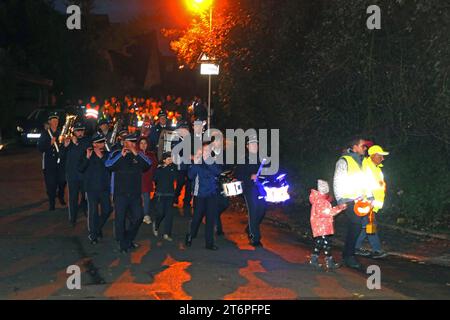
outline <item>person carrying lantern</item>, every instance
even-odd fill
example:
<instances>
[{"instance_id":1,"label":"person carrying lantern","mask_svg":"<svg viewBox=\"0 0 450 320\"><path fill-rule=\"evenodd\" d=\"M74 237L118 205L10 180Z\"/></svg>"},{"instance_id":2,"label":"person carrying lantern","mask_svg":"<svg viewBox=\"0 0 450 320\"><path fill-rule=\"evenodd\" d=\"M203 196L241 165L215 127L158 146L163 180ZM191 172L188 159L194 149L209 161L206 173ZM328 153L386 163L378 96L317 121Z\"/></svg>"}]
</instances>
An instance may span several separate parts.
<instances>
[{"instance_id":1,"label":"person carrying lantern","mask_svg":"<svg viewBox=\"0 0 450 320\"><path fill-rule=\"evenodd\" d=\"M384 160L384 156L390 155L380 145L372 145L368 151L369 157L366 157L363 161L363 170L366 176L367 186L372 192L374 199L372 203L374 213L378 213L383 206L384 202L386 186L381 168L383 167L382 163ZM387 253L381 249L381 243L378 234L375 232L369 235L366 231L366 227L369 222L367 215L362 220L362 229L357 240L355 248L356 255L365 256L370 256L375 259L387 256ZM362 248L363 242L367 238L372 248L372 252L369 251ZM372 223L376 224L375 215L373 215L374 218Z\"/></svg>"}]
</instances>

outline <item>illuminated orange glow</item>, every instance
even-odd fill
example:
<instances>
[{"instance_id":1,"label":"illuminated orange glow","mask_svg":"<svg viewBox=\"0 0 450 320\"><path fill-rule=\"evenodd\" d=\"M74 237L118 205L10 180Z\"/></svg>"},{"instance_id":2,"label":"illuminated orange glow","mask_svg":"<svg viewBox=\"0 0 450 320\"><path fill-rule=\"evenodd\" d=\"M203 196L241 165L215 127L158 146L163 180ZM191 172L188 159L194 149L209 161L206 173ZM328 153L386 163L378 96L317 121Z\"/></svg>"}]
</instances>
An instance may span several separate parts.
<instances>
[{"instance_id":1,"label":"illuminated orange glow","mask_svg":"<svg viewBox=\"0 0 450 320\"><path fill-rule=\"evenodd\" d=\"M25 290L17 292L8 296L8 299L27 300L42 300L47 299L60 290L66 288L66 283L68 275L65 268L56 274L56 280L48 284ZM85 272L84 264L88 259L81 259L73 264L80 266L81 272Z\"/></svg>"},{"instance_id":2,"label":"illuminated orange glow","mask_svg":"<svg viewBox=\"0 0 450 320\"><path fill-rule=\"evenodd\" d=\"M131 253L131 262L134 264L140 264L143 258L150 250L150 240L146 240L141 242L140 241L140 246L136 251Z\"/></svg>"},{"instance_id":3,"label":"illuminated orange glow","mask_svg":"<svg viewBox=\"0 0 450 320\"><path fill-rule=\"evenodd\" d=\"M247 284L238 288L235 292L225 296L223 300L268 300L277 299L284 300L297 298L297 294L290 289L273 287L257 277L254 273L265 273L266 271L261 265L261 261L249 260L247 267L240 269L239 274L243 277L248 280Z\"/></svg>"},{"instance_id":4,"label":"illuminated orange glow","mask_svg":"<svg viewBox=\"0 0 450 320\"><path fill-rule=\"evenodd\" d=\"M168 266L168 268L156 275L152 284L142 284L134 283L135 278L131 275L131 271L128 269L105 291L104 295L109 298L124 299L149 299L164 300L191 300L192 298L183 289L183 284L191 280L191 275L185 270L192 264L188 262L178 262L169 255L161 265Z\"/></svg>"}]
</instances>

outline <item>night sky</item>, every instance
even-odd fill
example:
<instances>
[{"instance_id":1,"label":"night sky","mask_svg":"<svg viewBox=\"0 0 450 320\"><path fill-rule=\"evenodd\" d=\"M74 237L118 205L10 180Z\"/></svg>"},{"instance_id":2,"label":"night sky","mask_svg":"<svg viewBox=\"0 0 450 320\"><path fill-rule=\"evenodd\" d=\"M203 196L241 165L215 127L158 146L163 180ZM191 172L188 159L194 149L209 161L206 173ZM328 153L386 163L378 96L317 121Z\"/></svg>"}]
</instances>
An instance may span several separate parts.
<instances>
[{"instance_id":1,"label":"night sky","mask_svg":"<svg viewBox=\"0 0 450 320\"><path fill-rule=\"evenodd\" d=\"M96 0L95 5L94 12L100 14L108 14L111 22L126 22L140 15L144 14L150 16L149 23L149 29L154 29L158 30L162 28L185 27L190 20L190 17L185 5L184 0ZM160 48L164 54L171 54L167 41L159 34L160 42ZM55 4L57 9L62 12L66 13L66 7L65 0L55 0Z\"/></svg>"}]
</instances>

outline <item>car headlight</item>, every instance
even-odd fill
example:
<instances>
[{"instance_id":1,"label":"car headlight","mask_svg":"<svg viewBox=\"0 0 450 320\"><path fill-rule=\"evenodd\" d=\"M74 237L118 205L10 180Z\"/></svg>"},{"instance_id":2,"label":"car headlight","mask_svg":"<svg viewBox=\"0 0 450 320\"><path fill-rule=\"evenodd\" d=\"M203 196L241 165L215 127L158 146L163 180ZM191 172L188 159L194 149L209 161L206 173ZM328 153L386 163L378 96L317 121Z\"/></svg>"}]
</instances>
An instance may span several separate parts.
<instances>
[{"instance_id":1,"label":"car headlight","mask_svg":"<svg viewBox=\"0 0 450 320\"><path fill-rule=\"evenodd\" d=\"M21 133L25 130L22 128L23 127L18 126L17 127L17 131Z\"/></svg>"}]
</instances>

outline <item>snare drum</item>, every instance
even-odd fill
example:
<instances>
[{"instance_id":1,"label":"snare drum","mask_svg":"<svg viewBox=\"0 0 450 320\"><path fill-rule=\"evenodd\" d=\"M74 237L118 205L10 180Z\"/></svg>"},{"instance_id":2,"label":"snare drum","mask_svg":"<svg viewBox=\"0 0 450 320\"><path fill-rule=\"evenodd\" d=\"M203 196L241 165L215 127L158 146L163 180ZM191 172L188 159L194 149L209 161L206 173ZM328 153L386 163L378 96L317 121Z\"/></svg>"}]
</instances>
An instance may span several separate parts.
<instances>
[{"instance_id":1,"label":"snare drum","mask_svg":"<svg viewBox=\"0 0 450 320\"><path fill-rule=\"evenodd\" d=\"M226 183L222 184L223 190L223 192L226 197L235 196L243 193L242 182L240 181L236 181L234 182Z\"/></svg>"}]
</instances>

